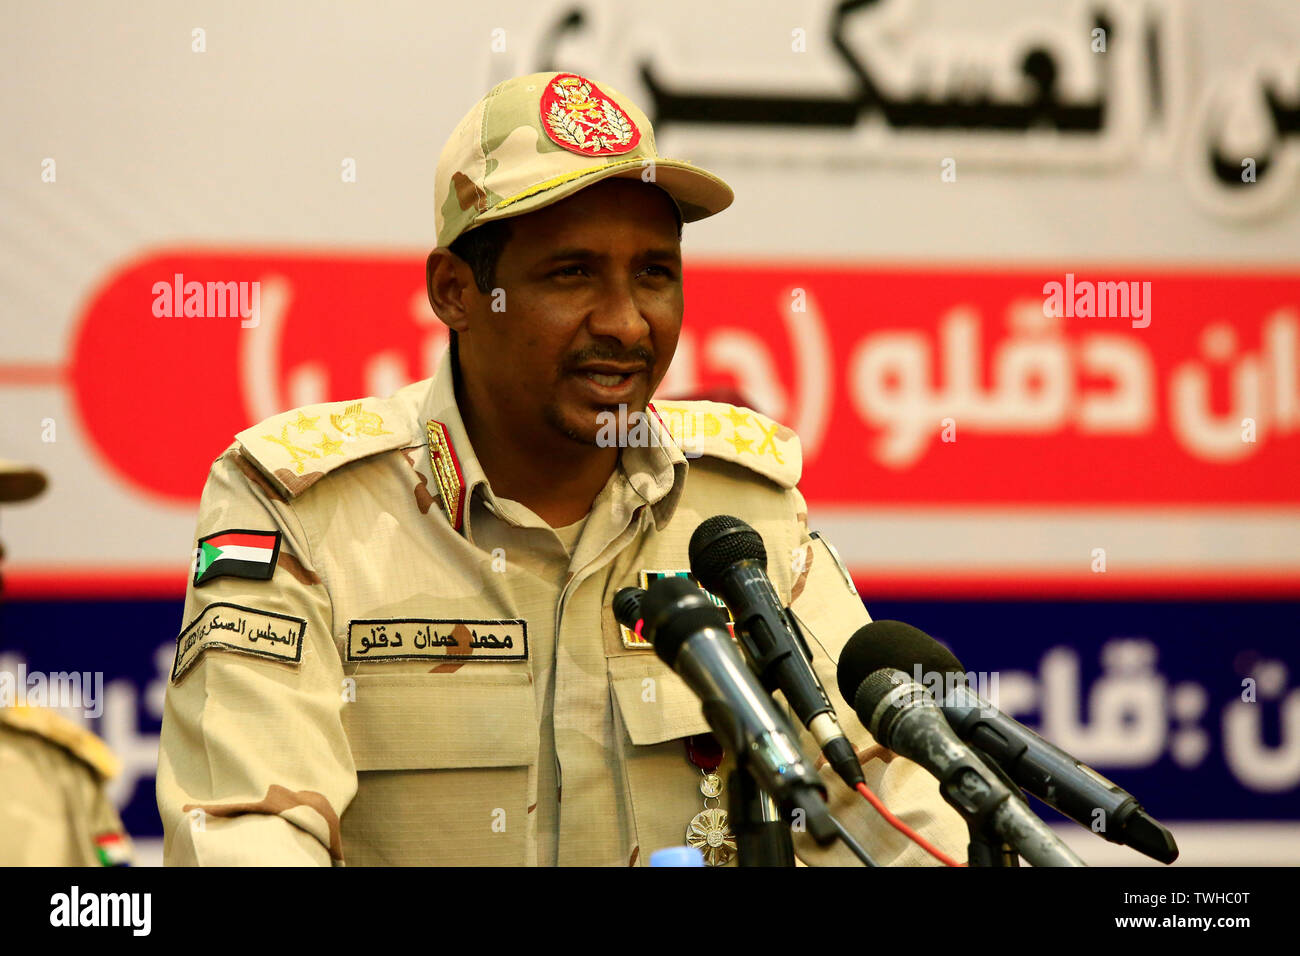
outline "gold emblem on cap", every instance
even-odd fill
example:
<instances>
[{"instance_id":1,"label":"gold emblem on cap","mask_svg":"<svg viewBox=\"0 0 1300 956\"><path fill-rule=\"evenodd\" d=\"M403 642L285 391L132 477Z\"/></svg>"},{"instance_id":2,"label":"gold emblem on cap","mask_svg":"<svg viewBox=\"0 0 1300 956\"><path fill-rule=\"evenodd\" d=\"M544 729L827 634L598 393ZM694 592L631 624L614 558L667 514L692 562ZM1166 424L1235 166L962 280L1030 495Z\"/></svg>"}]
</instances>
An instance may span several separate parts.
<instances>
[{"instance_id":1,"label":"gold emblem on cap","mask_svg":"<svg viewBox=\"0 0 1300 956\"><path fill-rule=\"evenodd\" d=\"M586 78L571 74L561 74L550 83L540 103L542 125L547 134L558 146L586 155L607 155L624 153L636 146L640 139L640 133L627 113Z\"/></svg>"}]
</instances>

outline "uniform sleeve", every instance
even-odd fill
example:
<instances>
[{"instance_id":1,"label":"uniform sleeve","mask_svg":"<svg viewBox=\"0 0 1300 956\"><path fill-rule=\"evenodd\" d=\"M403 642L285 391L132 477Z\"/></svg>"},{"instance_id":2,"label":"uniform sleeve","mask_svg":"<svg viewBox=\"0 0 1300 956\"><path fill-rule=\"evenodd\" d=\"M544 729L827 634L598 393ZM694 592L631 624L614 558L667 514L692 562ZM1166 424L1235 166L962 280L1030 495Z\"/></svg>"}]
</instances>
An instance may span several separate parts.
<instances>
[{"instance_id":1,"label":"uniform sleeve","mask_svg":"<svg viewBox=\"0 0 1300 956\"><path fill-rule=\"evenodd\" d=\"M131 846L118 814L106 791L105 782L90 766L64 748L33 733L12 729L0 721L0 856L0 866L89 866L130 864Z\"/></svg>"},{"instance_id":2,"label":"uniform sleeve","mask_svg":"<svg viewBox=\"0 0 1300 956\"><path fill-rule=\"evenodd\" d=\"M92 777L86 801L90 840L87 844L93 858L93 863L102 866L134 866L135 858L133 844L109 795L106 782L96 777Z\"/></svg>"},{"instance_id":3,"label":"uniform sleeve","mask_svg":"<svg viewBox=\"0 0 1300 956\"><path fill-rule=\"evenodd\" d=\"M857 630L871 620L844 567L823 539L811 537L805 524L802 536L803 558L791 592L791 607L804 626L813 657L813 665L831 700L843 729L860 757L867 787L904 823L960 863L966 860L968 835L964 820L940 796L937 782L924 768L878 745L838 692L836 668L841 650ZM817 754L821 775L828 789L830 810L879 865L941 865L939 861L890 826L861 795L851 790L822 758L813 737L801 728L801 737L807 754ZM827 847L818 847L807 834L794 833L796 856L809 865L860 865L852 854L839 840ZM797 489L790 491L797 515L806 516L806 504Z\"/></svg>"},{"instance_id":4,"label":"uniform sleeve","mask_svg":"<svg viewBox=\"0 0 1300 956\"><path fill-rule=\"evenodd\" d=\"M356 773L342 723L346 687L333 639L331 598L314 562L308 536L292 505L234 445L213 466L201 499L197 537L210 539L191 572L177 653L167 691L160 743L157 797L165 834L164 859L167 865L341 865L340 817L356 793Z\"/></svg>"}]
</instances>

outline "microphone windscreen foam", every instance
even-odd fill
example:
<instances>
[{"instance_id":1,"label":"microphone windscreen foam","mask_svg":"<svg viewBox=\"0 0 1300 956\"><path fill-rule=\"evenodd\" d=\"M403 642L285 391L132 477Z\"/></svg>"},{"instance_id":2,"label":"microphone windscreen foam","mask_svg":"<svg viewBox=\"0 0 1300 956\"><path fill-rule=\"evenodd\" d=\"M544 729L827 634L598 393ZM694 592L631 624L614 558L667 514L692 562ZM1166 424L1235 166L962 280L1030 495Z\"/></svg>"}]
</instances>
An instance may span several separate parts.
<instances>
[{"instance_id":1,"label":"microphone windscreen foam","mask_svg":"<svg viewBox=\"0 0 1300 956\"><path fill-rule=\"evenodd\" d=\"M689 556L692 573L700 584L711 592L718 593L721 589L723 573L737 562L744 560L758 561L765 569L767 562L767 553L761 536L743 520L730 515L717 515L702 522L693 534L689 546Z\"/></svg>"},{"instance_id":2,"label":"microphone windscreen foam","mask_svg":"<svg viewBox=\"0 0 1300 956\"><path fill-rule=\"evenodd\" d=\"M895 668L911 675L918 664L924 673L965 673L962 664L950 651L923 631L901 621L883 620L864 625L847 642L840 655L837 670L837 681L842 698L852 705L862 681L870 674L883 668Z\"/></svg>"}]
</instances>

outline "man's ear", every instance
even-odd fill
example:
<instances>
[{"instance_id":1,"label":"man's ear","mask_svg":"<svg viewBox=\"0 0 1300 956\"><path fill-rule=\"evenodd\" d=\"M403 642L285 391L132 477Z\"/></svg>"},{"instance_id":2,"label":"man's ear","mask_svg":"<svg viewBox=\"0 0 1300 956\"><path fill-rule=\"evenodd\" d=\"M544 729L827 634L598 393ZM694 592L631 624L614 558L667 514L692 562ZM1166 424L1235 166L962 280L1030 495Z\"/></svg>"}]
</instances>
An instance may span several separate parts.
<instances>
[{"instance_id":1,"label":"man's ear","mask_svg":"<svg viewBox=\"0 0 1300 956\"><path fill-rule=\"evenodd\" d=\"M476 292L469 265L444 246L431 251L426 261L426 291L431 307L440 320L451 329L457 332L467 332L469 313L469 297Z\"/></svg>"}]
</instances>

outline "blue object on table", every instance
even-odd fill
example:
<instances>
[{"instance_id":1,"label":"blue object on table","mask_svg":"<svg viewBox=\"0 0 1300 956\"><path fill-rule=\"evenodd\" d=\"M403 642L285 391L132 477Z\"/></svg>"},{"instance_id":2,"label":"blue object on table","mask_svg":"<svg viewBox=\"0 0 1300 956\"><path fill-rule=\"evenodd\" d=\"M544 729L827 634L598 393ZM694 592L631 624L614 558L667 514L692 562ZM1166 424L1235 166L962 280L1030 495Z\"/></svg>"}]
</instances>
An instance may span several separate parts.
<instances>
[{"instance_id":1,"label":"blue object on table","mask_svg":"<svg viewBox=\"0 0 1300 956\"><path fill-rule=\"evenodd\" d=\"M690 846L676 846L658 850L652 854L650 860L650 867L705 867L702 851Z\"/></svg>"}]
</instances>

